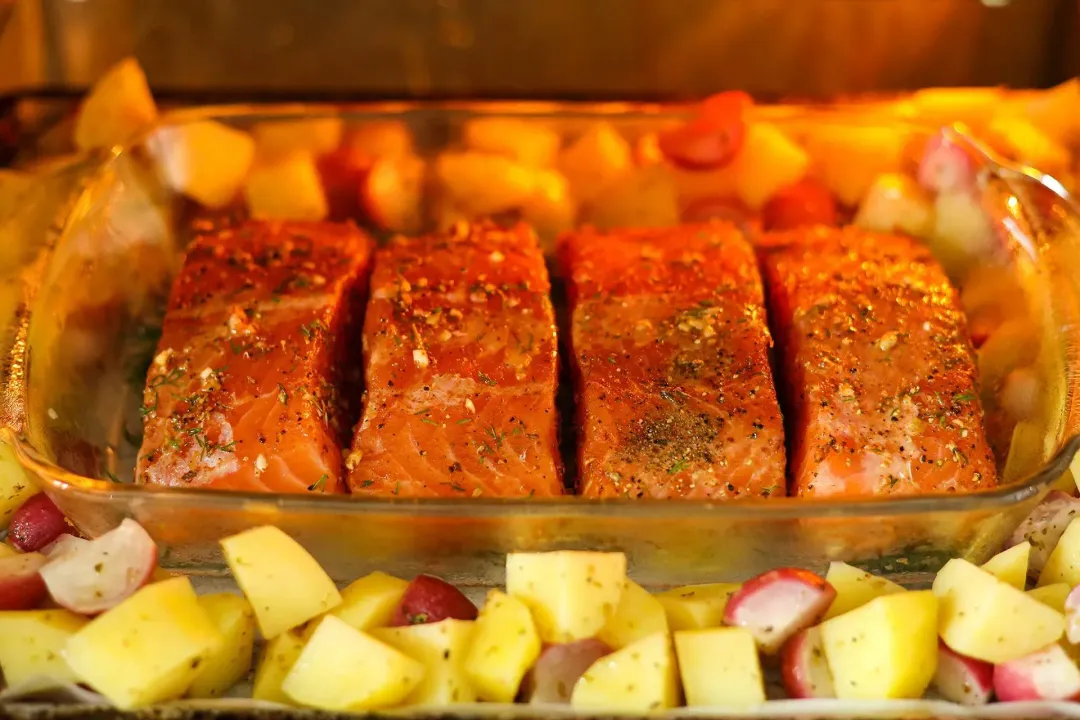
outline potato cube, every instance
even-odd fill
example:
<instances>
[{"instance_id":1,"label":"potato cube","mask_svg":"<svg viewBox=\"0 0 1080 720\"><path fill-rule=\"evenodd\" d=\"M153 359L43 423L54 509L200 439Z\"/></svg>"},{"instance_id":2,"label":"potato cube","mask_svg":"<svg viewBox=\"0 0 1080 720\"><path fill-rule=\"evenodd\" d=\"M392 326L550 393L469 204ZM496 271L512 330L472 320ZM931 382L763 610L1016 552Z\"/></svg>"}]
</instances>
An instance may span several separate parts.
<instances>
[{"instance_id":1,"label":"potato cube","mask_svg":"<svg viewBox=\"0 0 1080 720\"><path fill-rule=\"evenodd\" d=\"M886 173L877 177L861 200L853 224L861 228L875 232L892 233L901 232L916 238L927 238L932 231L934 207L928 193L909 175L898 173Z\"/></svg>"},{"instance_id":2,"label":"potato cube","mask_svg":"<svg viewBox=\"0 0 1080 720\"><path fill-rule=\"evenodd\" d=\"M77 148L83 150L112 147L123 143L152 124L157 119L157 110L143 70L134 58L126 58L109 69L95 84L81 105L75 124L74 139Z\"/></svg>"},{"instance_id":3,"label":"potato cube","mask_svg":"<svg viewBox=\"0 0 1080 720\"><path fill-rule=\"evenodd\" d=\"M438 156L435 163L435 176L449 197L450 203L468 216L476 217L519 209L529 201L536 189L536 173L535 169L501 156L470 152L446 152Z\"/></svg>"},{"instance_id":4,"label":"potato cube","mask_svg":"<svg viewBox=\"0 0 1080 720\"><path fill-rule=\"evenodd\" d=\"M596 637L613 649L617 650L656 633L668 633L668 622L664 607L659 601L638 584L629 579L615 612Z\"/></svg>"},{"instance_id":5,"label":"potato cube","mask_svg":"<svg viewBox=\"0 0 1080 720\"><path fill-rule=\"evenodd\" d=\"M200 666L220 648L223 639L199 602L187 577L179 577L145 586L120 604L94 619L71 637L65 651L67 662L78 679L104 695L122 710L178 698L185 692L199 673Z\"/></svg>"},{"instance_id":6,"label":"potato cube","mask_svg":"<svg viewBox=\"0 0 1080 720\"><path fill-rule=\"evenodd\" d=\"M913 93L911 105L916 119L925 125L935 127L961 122L973 127L978 128L986 124L1004 99L1000 88L958 87L960 88L926 88Z\"/></svg>"},{"instance_id":7,"label":"potato cube","mask_svg":"<svg viewBox=\"0 0 1080 720\"><path fill-rule=\"evenodd\" d=\"M0 559L11 557L19 553L11 546L0 542Z\"/></svg>"},{"instance_id":8,"label":"potato cube","mask_svg":"<svg viewBox=\"0 0 1080 720\"><path fill-rule=\"evenodd\" d=\"M1065 602L1071 590L1069 585L1061 583L1034 588L1026 593L1029 597L1033 598L1063 614L1065 613Z\"/></svg>"},{"instance_id":9,"label":"potato cube","mask_svg":"<svg viewBox=\"0 0 1080 720\"><path fill-rule=\"evenodd\" d=\"M875 598L905 591L903 587L889 580L875 576L867 572L843 562L831 562L825 579L836 591L836 597L824 617L828 619L843 614L863 605Z\"/></svg>"},{"instance_id":10,"label":"potato cube","mask_svg":"<svg viewBox=\"0 0 1080 720\"><path fill-rule=\"evenodd\" d=\"M844 205L857 206L877 179L882 174L900 172L907 138L901 128L878 126L853 127L849 125L836 125L822 124L810 133L807 143L807 149L817 165L820 177L826 186Z\"/></svg>"},{"instance_id":11,"label":"potato cube","mask_svg":"<svg viewBox=\"0 0 1080 720\"><path fill-rule=\"evenodd\" d=\"M251 137L245 133L214 121L198 121L184 124L164 126L156 130L146 141L146 147L164 183L174 191L183 194L210 209L223 208L233 201L240 191L254 159L255 145Z\"/></svg>"},{"instance_id":12,"label":"potato cube","mask_svg":"<svg viewBox=\"0 0 1080 720\"><path fill-rule=\"evenodd\" d=\"M1059 583L1064 583L1074 587L1080 584L1080 518L1072 520L1066 528L1057 544L1051 552L1038 579L1038 586L1042 586Z\"/></svg>"},{"instance_id":13,"label":"potato cube","mask_svg":"<svg viewBox=\"0 0 1080 720\"><path fill-rule=\"evenodd\" d=\"M856 609L824 622L821 629L827 663L832 673L837 696L842 699L883 699L922 698L936 672L938 652L938 600L930 590L898 593L876 598Z\"/></svg>"},{"instance_id":14,"label":"potato cube","mask_svg":"<svg viewBox=\"0 0 1080 720\"><path fill-rule=\"evenodd\" d=\"M329 613L344 621L351 626L362 631L389 625L393 614L405 591L408 586L408 582L381 572L373 572L353 582L341 591L342 603Z\"/></svg>"},{"instance_id":15,"label":"potato cube","mask_svg":"<svg viewBox=\"0 0 1080 720\"><path fill-rule=\"evenodd\" d=\"M195 679L187 693L190 698L208 698L221 697L237 683L248 675L252 666L256 624L253 610L246 598L230 593L217 593L199 597L199 603L217 628L223 639L221 647L204 660Z\"/></svg>"},{"instance_id":16,"label":"potato cube","mask_svg":"<svg viewBox=\"0 0 1080 720\"><path fill-rule=\"evenodd\" d=\"M678 223L680 215L677 192L671 170L665 163L634 169L608 185L595 197L587 209L587 220L599 229L668 227Z\"/></svg>"},{"instance_id":17,"label":"potato cube","mask_svg":"<svg viewBox=\"0 0 1080 720\"><path fill-rule=\"evenodd\" d=\"M559 168L566 177L574 195L579 203L590 203L601 191L624 175L630 172L633 167L631 147L622 135L608 123L597 123L563 151L558 161Z\"/></svg>"},{"instance_id":18,"label":"potato cube","mask_svg":"<svg viewBox=\"0 0 1080 720\"><path fill-rule=\"evenodd\" d=\"M314 157L308 153L294 153L278 158L262 158L252 166L244 186L244 194L252 216L259 219L269 219L318 221L326 218L329 212L328 203Z\"/></svg>"},{"instance_id":19,"label":"potato cube","mask_svg":"<svg viewBox=\"0 0 1080 720\"><path fill-rule=\"evenodd\" d=\"M1026 585L1031 544L1027 542L1023 542L999 553L982 565L982 569L988 572L1004 582L1023 591Z\"/></svg>"},{"instance_id":20,"label":"potato cube","mask_svg":"<svg viewBox=\"0 0 1080 720\"><path fill-rule=\"evenodd\" d=\"M405 699L405 705L443 706L462 703L471 703L477 701L477 694L465 669L466 658L474 636L475 622L449 619L435 623L403 627L373 629L372 636L420 662L426 668L423 680Z\"/></svg>"},{"instance_id":21,"label":"potato cube","mask_svg":"<svg viewBox=\"0 0 1080 720\"><path fill-rule=\"evenodd\" d=\"M340 712L386 708L399 704L417 687L426 672L424 666L395 649L352 627L336 617L328 616L322 620L295 662L282 684L283 692L297 703L314 708Z\"/></svg>"},{"instance_id":22,"label":"potato cube","mask_svg":"<svg viewBox=\"0 0 1080 720\"><path fill-rule=\"evenodd\" d=\"M271 526L261 526L221 540L226 560L241 589L253 607L262 636L271 639L337 607L341 602L341 597L334 583L313 557L298 543L278 528Z\"/></svg>"},{"instance_id":23,"label":"potato cube","mask_svg":"<svg viewBox=\"0 0 1080 720\"><path fill-rule=\"evenodd\" d=\"M4 441L0 441L0 530L7 527L14 512L26 502L29 498L38 493L38 488L29 478L15 457L12 448Z\"/></svg>"},{"instance_id":24,"label":"potato cube","mask_svg":"<svg viewBox=\"0 0 1080 720\"><path fill-rule=\"evenodd\" d=\"M520 600L496 590L491 590L476 622L474 639L465 661L466 671L480 699L493 702L512 703L517 694L524 675L540 655L541 643L529 610Z\"/></svg>"},{"instance_id":25,"label":"potato cube","mask_svg":"<svg viewBox=\"0 0 1080 720\"><path fill-rule=\"evenodd\" d=\"M465 144L469 149L508 157L529 166L541 168L550 167L555 161L561 145L561 137L552 129L537 122L516 118L492 117L482 117L469 120L464 127L462 133Z\"/></svg>"},{"instance_id":26,"label":"potato cube","mask_svg":"<svg viewBox=\"0 0 1080 720\"><path fill-rule=\"evenodd\" d=\"M938 572L933 585L933 592L940 599L939 630L942 640L953 650L967 656L993 663L1001 663L1020 658L1057 641L1064 633L1064 615L963 559L952 559Z\"/></svg>"},{"instance_id":27,"label":"potato cube","mask_svg":"<svg viewBox=\"0 0 1080 720\"><path fill-rule=\"evenodd\" d=\"M257 666L253 686L252 695L253 699L283 704L293 704L292 700L283 692L282 685L302 651L305 644L298 634L290 631L281 634L266 643Z\"/></svg>"},{"instance_id":28,"label":"potato cube","mask_svg":"<svg viewBox=\"0 0 1080 720\"><path fill-rule=\"evenodd\" d=\"M1058 176L1069 169L1071 157L1067 148L1054 141L1041 130L1025 119L1016 117L1003 117L999 116L992 121L986 131L986 136L991 143L1006 154L1025 164L1047 173Z\"/></svg>"},{"instance_id":29,"label":"potato cube","mask_svg":"<svg viewBox=\"0 0 1080 720\"><path fill-rule=\"evenodd\" d=\"M655 597L664 609L669 627L672 631L702 629L723 626L723 618L727 603L734 592L739 589L740 584L716 583L685 586L660 593Z\"/></svg>"},{"instance_id":30,"label":"potato cube","mask_svg":"<svg viewBox=\"0 0 1080 720\"><path fill-rule=\"evenodd\" d=\"M582 552L565 551L544 553L511 553L507 555L507 592L523 601L529 608L534 618L542 641L562 643L592 637L606 625L619 605L626 583L626 556L620 553Z\"/></svg>"},{"instance_id":31,"label":"potato cube","mask_svg":"<svg viewBox=\"0 0 1080 720\"><path fill-rule=\"evenodd\" d=\"M757 646L753 634L742 628L713 628L704 630L677 631L674 636L675 649L687 705L743 709L763 703L766 699Z\"/></svg>"},{"instance_id":32,"label":"potato cube","mask_svg":"<svg viewBox=\"0 0 1080 720\"><path fill-rule=\"evenodd\" d=\"M571 697L571 706L575 709L608 713L634 713L658 711L677 706L680 699L677 668L670 637L661 632L634 643L599 660L587 669L575 685Z\"/></svg>"},{"instance_id":33,"label":"potato cube","mask_svg":"<svg viewBox=\"0 0 1080 720\"><path fill-rule=\"evenodd\" d=\"M758 211L780 190L794 184L806 176L811 161L805 150L793 141L778 127L770 123L758 122L748 126L743 146L729 167L735 178L735 192L739 199L751 210Z\"/></svg>"},{"instance_id":34,"label":"potato cube","mask_svg":"<svg viewBox=\"0 0 1080 720\"><path fill-rule=\"evenodd\" d=\"M85 618L65 610L44 610L0 612L0 669L8 686L15 687L34 677L46 678L57 683L77 683L78 679L64 660L63 652L69 639L88 622Z\"/></svg>"},{"instance_id":35,"label":"potato cube","mask_svg":"<svg viewBox=\"0 0 1080 720\"><path fill-rule=\"evenodd\" d=\"M339 117L324 117L293 120L276 120L259 123L251 129L260 155L264 157L281 157L295 153L309 153L317 157L328 153L336 149L341 145L343 134L343 120Z\"/></svg>"},{"instance_id":36,"label":"potato cube","mask_svg":"<svg viewBox=\"0 0 1080 720\"><path fill-rule=\"evenodd\" d=\"M575 205L566 180L561 174L553 170L538 170L536 176L536 184L534 192L522 208L522 218L531 225L538 236L542 247L546 249L553 247L555 239L562 233L571 229L575 223L577 209Z\"/></svg>"}]
</instances>

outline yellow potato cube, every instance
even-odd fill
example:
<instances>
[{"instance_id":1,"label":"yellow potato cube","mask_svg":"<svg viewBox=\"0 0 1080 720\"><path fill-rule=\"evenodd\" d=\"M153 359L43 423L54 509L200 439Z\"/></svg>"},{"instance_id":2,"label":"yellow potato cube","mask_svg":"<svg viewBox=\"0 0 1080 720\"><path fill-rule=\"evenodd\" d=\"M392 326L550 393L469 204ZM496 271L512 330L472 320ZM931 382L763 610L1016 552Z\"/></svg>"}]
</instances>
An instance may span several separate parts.
<instances>
[{"instance_id":1,"label":"yellow potato cube","mask_svg":"<svg viewBox=\"0 0 1080 720\"><path fill-rule=\"evenodd\" d=\"M423 680L405 699L405 705L442 706L463 703L471 703L477 701L477 694L465 669L465 664L475 631L475 622L449 619L435 623L403 627L375 629L371 631L372 636L419 662L426 668Z\"/></svg>"},{"instance_id":2,"label":"yellow potato cube","mask_svg":"<svg viewBox=\"0 0 1080 720\"><path fill-rule=\"evenodd\" d=\"M940 599L939 632L946 644L956 652L987 662L1002 663L1017 659L1057 641L1064 633L1064 615L963 559L952 559L938 572L933 585L933 592Z\"/></svg>"},{"instance_id":3,"label":"yellow potato cube","mask_svg":"<svg viewBox=\"0 0 1080 720\"><path fill-rule=\"evenodd\" d=\"M334 583L313 557L298 543L278 528L271 526L261 526L221 540L226 560L239 586L253 607L262 636L271 639L337 607L341 602L341 596Z\"/></svg>"},{"instance_id":4,"label":"yellow potato cube","mask_svg":"<svg viewBox=\"0 0 1080 720\"><path fill-rule=\"evenodd\" d=\"M496 590L491 590L476 622L474 638L465 662L466 672L480 699L493 702L512 703L517 694L524 675L540 655L541 643L529 610L520 600Z\"/></svg>"},{"instance_id":5,"label":"yellow potato cube","mask_svg":"<svg viewBox=\"0 0 1080 720\"><path fill-rule=\"evenodd\" d=\"M678 706L680 699L677 668L670 637L665 634L659 633L638 641L597 661L589 667L575 685L571 697L571 706L575 709L608 713L636 713L662 710Z\"/></svg>"},{"instance_id":6,"label":"yellow potato cube","mask_svg":"<svg viewBox=\"0 0 1080 720\"><path fill-rule=\"evenodd\" d=\"M199 597L199 603L217 628L223 639L220 648L204 660L195 679L187 693L188 697L199 698L221 697L248 674L252 666L256 624L253 610L246 598L230 593L217 593Z\"/></svg>"},{"instance_id":7,"label":"yellow potato cube","mask_svg":"<svg viewBox=\"0 0 1080 720\"><path fill-rule=\"evenodd\" d=\"M425 672L424 666L391 647L356 629L336 617L328 616L322 620L290 670L282 685L285 694L301 705L337 712L386 708L399 704L420 682Z\"/></svg>"},{"instance_id":8,"label":"yellow potato cube","mask_svg":"<svg viewBox=\"0 0 1080 720\"><path fill-rule=\"evenodd\" d=\"M0 559L13 556L19 552L9 545L0 543Z\"/></svg>"},{"instance_id":9,"label":"yellow potato cube","mask_svg":"<svg viewBox=\"0 0 1080 720\"><path fill-rule=\"evenodd\" d=\"M1018 117L1005 117L999 116L992 121L986 131L986 135L996 146L1021 162L1049 174L1058 175L1069 169L1071 157L1067 148L1057 143L1029 121Z\"/></svg>"},{"instance_id":10,"label":"yellow potato cube","mask_svg":"<svg viewBox=\"0 0 1080 720\"><path fill-rule=\"evenodd\" d=\"M251 129L260 155L264 157L281 157L294 153L309 153L315 156L320 156L335 150L341 145L343 134L343 120L339 117L325 117L294 120L278 120L259 123Z\"/></svg>"},{"instance_id":11,"label":"yellow potato cube","mask_svg":"<svg viewBox=\"0 0 1080 720\"><path fill-rule=\"evenodd\" d=\"M824 622L821 629L827 663L832 673L837 696L842 699L883 699L922 698L936 672L938 652L938 600L930 590L900 593L879 597L854 610Z\"/></svg>"},{"instance_id":12,"label":"yellow potato cube","mask_svg":"<svg viewBox=\"0 0 1080 720\"><path fill-rule=\"evenodd\" d=\"M1080 518L1072 520L1066 528L1057 544L1051 552L1038 579L1038 587L1059 583L1065 583L1074 587L1080 583Z\"/></svg>"},{"instance_id":13,"label":"yellow potato cube","mask_svg":"<svg viewBox=\"0 0 1080 720\"><path fill-rule=\"evenodd\" d=\"M507 592L523 601L529 608L534 618L542 641L562 643L592 637L604 627L616 611L626 585L626 556L620 553L582 552L565 551L545 553L511 553L507 555Z\"/></svg>"},{"instance_id":14,"label":"yellow potato cube","mask_svg":"<svg viewBox=\"0 0 1080 720\"><path fill-rule=\"evenodd\" d=\"M466 146L472 150L506 156L524 164L535 167L549 167L554 163L561 145L561 137L554 130L539 123L518 118L488 117L470 119L463 128L462 135Z\"/></svg>"},{"instance_id":15,"label":"yellow potato cube","mask_svg":"<svg viewBox=\"0 0 1080 720\"><path fill-rule=\"evenodd\" d=\"M748 126L743 146L729 167L735 178L735 193L750 210L759 211L776 192L801 180L807 173L811 160L805 150L793 141L778 127L770 123L757 122Z\"/></svg>"},{"instance_id":16,"label":"yellow potato cube","mask_svg":"<svg viewBox=\"0 0 1080 720\"><path fill-rule=\"evenodd\" d=\"M202 663L220 649L223 639L199 602L187 577L179 577L145 586L120 604L94 619L71 637L65 651L65 658L77 678L105 696L122 710L178 698L186 691L198 674Z\"/></svg>"},{"instance_id":17,"label":"yellow potato cube","mask_svg":"<svg viewBox=\"0 0 1080 720\"><path fill-rule=\"evenodd\" d=\"M863 570L842 562L831 562L825 579L836 591L836 597L824 617L828 619L845 613L862 606L875 598L906 591L903 587L889 580L875 576Z\"/></svg>"},{"instance_id":18,"label":"yellow potato cube","mask_svg":"<svg viewBox=\"0 0 1080 720\"><path fill-rule=\"evenodd\" d=\"M1026 585L1031 544L1026 541L999 553L982 565L982 569L1017 589L1024 590Z\"/></svg>"},{"instance_id":19,"label":"yellow potato cube","mask_svg":"<svg viewBox=\"0 0 1080 720\"><path fill-rule=\"evenodd\" d=\"M214 121L198 121L176 125L167 125L156 130L146 141L146 147L164 183L174 191L185 195L211 209L223 208L236 198L252 165L256 145L248 134Z\"/></svg>"},{"instance_id":20,"label":"yellow potato cube","mask_svg":"<svg viewBox=\"0 0 1080 720\"><path fill-rule=\"evenodd\" d=\"M703 630L677 631L674 640L680 675L688 706L744 709L763 703L766 698L758 651L753 635L743 628L714 628Z\"/></svg>"},{"instance_id":21,"label":"yellow potato cube","mask_svg":"<svg viewBox=\"0 0 1080 720\"><path fill-rule=\"evenodd\" d=\"M929 126L941 126L961 122L976 128L983 126L993 115L996 108L1000 106L1004 99L1000 88L925 88L912 94L912 107L916 119Z\"/></svg>"},{"instance_id":22,"label":"yellow potato cube","mask_svg":"<svg viewBox=\"0 0 1080 720\"><path fill-rule=\"evenodd\" d=\"M555 170L538 170L536 174L536 183L534 192L522 207L522 218L532 226L540 240L542 249L548 250L553 247L555 239L562 233L571 229L575 223L577 209L565 178Z\"/></svg>"},{"instance_id":23,"label":"yellow potato cube","mask_svg":"<svg viewBox=\"0 0 1080 720\"><path fill-rule=\"evenodd\" d=\"M665 164L656 164L634 169L608 185L594 197L587 209L587 221L600 229L607 229L633 227L638 228L666 227L677 224L680 215L677 191L671 169Z\"/></svg>"},{"instance_id":24,"label":"yellow potato cube","mask_svg":"<svg viewBox=\"0 0 1080 720\"><path fill-rule=\"evenodd\" d=\"M252 694L253 699L283 704L292 704L292 700L283 691L282 684L303 650L305 643L296 632L285 632L267 642L263 648L254 679Z\"/></svg>"},{"instance_id":25,"label":"yellow potato cube","mask_svg":"<svg viewBox=\"0 0 1080 720\"><path fill-rule=\"evenodd\" d=\"M589 203L609 185L631 171L633 164L631 147L624 137L608 123L596 123L561 153L558 162L559 168L568 180L573 193L579 203Z\"/></svg>"},{"instance_id":26,"label":"yellow potato cube","mask_svg":"<svg viewBox=\"0 0 1080 720\"><path fill-rule=\"evenodd\" d=\"M341 591L342 603L329 613L357 629L364 631L389 625L391 618L407 587L409 582L381 572L373 572L353 582Z\"/></svg>"},{"instance_id":27,"label":"yellow potato cube","mask_svg":"<svg viewBox=\"0 0 1080 720\"><path fill-rule=\"evenodd\" d=\"M881 174L901 172L907 138L901 127L871 126L859 127L823 124L812 130L807 140L807 148L816 163L821 179L829 190L845 205L857 206Z\"/></svg>"},{"instance_id":28,"label":"yellow potato cube","mask_svg":"<svg viewBox=\"0 0 1080 720\"><path fill-rule=\"evenodd\" d=\"M613 649L620 649L636 641L657 633L668 633L668 622L664 607L660 601L635 582L628 580L620 601L615 612L596 637Z\"/></svg>"},{"instance_id":29,"label":"yellow potato cube","mask_svg":"<svg viewBox=\"0 0 1080 720\"><path fill-rule=\"evenodd\" d=\"M669 627L673 631L703 629L722 626L727 602L740 585L724 583L685 586L660 593L655 597L664 609Z\"/></svg>"},{"instance_id":30,"label":"yellow potato cube","mask_svg":"<svg viewBox=\"0 0 1080 720\"><path fill-rule=\"evenodd\" d=\"M157 109L142 68L134 58L126 58L109 69L95 84L81 105L75 125L74 136L75 146L82 150L111 147L123 143L152 124L157 119Z\"/></svg>"},{"instance_id":31,"label":"yellow potato cube","mask_svg":"<svg viewBox=\"0 0 1080 720\"><path fill-rule=\"evenodd\" d=\"M17 460L11 447L4 441L0 440L0 530L7 527L14 512L39 491L36 485L30 480Z\"/></svg>"},{"instance_id":32,"label":"yellow potato cube","mask_svg":"<svg viewBox=\"0 0 1080 720\"><path fill-rule=\"evenodd\" d=\"M1026 593L1029 597L1033 598L1063 614L1065 611L1065 602L1071 590L1069 585L1061 583L1034 588Z\"/></svg>"},{"instance_id":33,"label":"yellow potato cube","mask_svg":"<svg viewBox=\"0 0 1080 720\"><path fill-rule=\"evenodd\" d=\"M314 157L309 153L293 153L282 157L260 159L252 166L244 186L244 195L252 216L258 219L316 221L324 219L328 213L328 203Z\"/></svg>"},{"instance_id":34,"label":"yellow potato cube","mask_svg":"<svg viewBox=\"0 0 1080 720\"><path fill-rule=\"evenodd\" d=\"M438 156L434 165L435 176L448 195L452 204L468 216L483 216L521 208L533 195L536 189L536 173L535 169L501 156L472 152L445 152Z\"/></svg>"},{"instance_id":35,"label":"yellow potato cube","mask_svg":"<svg viewBox=\"0 0 1080 720\"><path fill-rule=\"evenodd\" d=\"M88 622L85 618L65 610L51 610L19 611L0 612L0 669L9 688L17 686L34 677L42 677L60 683L77 683L78 679L64 660L63 652L69 639Z\"/></svg>"}]
</instances>

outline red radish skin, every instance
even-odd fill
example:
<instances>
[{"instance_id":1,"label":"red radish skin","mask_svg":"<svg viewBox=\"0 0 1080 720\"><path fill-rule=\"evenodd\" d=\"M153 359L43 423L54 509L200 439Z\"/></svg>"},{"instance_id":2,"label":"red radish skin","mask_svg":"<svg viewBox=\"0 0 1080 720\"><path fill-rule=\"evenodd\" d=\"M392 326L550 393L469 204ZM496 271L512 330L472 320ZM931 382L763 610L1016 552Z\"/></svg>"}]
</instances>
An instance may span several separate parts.
<instances>
[{"instance_id":1,"label":"red radish skin","mask_svg":"<svg viewBox=\"0 0 1080 720\"><path fill-rule=\"evenodd\" d=\"M785 642L797 633L816 624L822 617L837 595L835 589L819 576L809 571L795 568L782 568L764 573L749 580L734 593L727 604L724 615L725 624L746 629L753 634L760 650L766 654L775 654Z\"/></svg>"},{"instance_id":2,"label":"red radish skin","mask_svg":"<svg viewBox=\"0 0 1080 720\"><path fill-rule=\"evenodd\" d=\"M1057 544L1069 523L1076 517L1080 516L1080 499L1058 490L1054 490L1047 494L1026 519L1015 529L1005 547L1011 547L1028 540L1032 545L1029 559L1029 578L1037 579L1053 549Z\"/></svg>"},{"instance_id":3,"label":"red radish skin","mask_svg":"<svg viewBox=\"0 0 1080 720\"><path fill-rule=\"evenodd\" d=\"M1041 650L1019 659L996 665L993 671L993 687L998 700L1002 702L1025 701L1057 701L1072 700L1080 697L1080 670L1062 647L1055 643Z\"/></svg>"},{"instance_id":4,"label":"red radish skin","mask_svg":"<svg viewBox=\"0 0 1080 720\"><path fill-rule=\"evenodd\" d=\"M421 222L422 200L426 166L423 160L414 156L381 158L373 164L360 187L360 203L372 223L382 229L397 232L410 232L417 231Z\"/></svg>"},{"instance_id":5,"label":"red radish skin","mask_svg":"<svg viewBox=\"0 0 1080 720\"><path fill-rule=\"evenodd\" d=\"M45 556L35 552L17 555L0 559L0 611L27 610L36 608L47 597L46 586L39 572L46 562Z\"/></svg>"},{"instance_id":6,"label":"red radish skin","mask_svg":"<svg viewBox=\"0 0 1080 720\"><path fill-rule=\"evenodd\" d=\"M835 698L836 694L831 672L826 660L820 627L814 626L801 631L785 643L781 650L780 659L783 684L789 697L796 699L820 699Z\"/></svg>"},{"instance_id":7,"label":"red radish skin","mask_svg":"<svg viewBox=\"0 0 1080 720\"><path fill-rule=\"evenodd\" d=\"M965 191L975 187L975 164L971 154L943 134L939 134L928 141L920 161L917 172L917 179L920 185L933 192L942 193Z\"/></svg>"},{"instance_id":8,"label":"red radish skin","mask_svg":"<svg viewBox=\"0 0 1080 720\"><path fill-rule=\"evenodd\" d=\"M994 692L994 666L990 663L965 656L955 652L939 639L938 664L933 681L933 685L945 700L967 706L978 706L988 704Z\"/></svg>"},{"instance_id":9,"label":"red radish skin","mask_svg":"<svg viewBox=\"0 0 1080 720\"><path fill-rule=\"evenodd\" d=\"M779 191L767 202L762 212L762 224L765 231L778 231L818 225L835 226L839 224L839 215L836 200L830 191L821 183L811 179L805 179Z\"/></svg>"},{"instance_id":10,"label":"red radish skin","mask_svg":"<svg viewBox=\"0 0 1080 720\"><path fill-rule=\"evenodd\" d=\"M594 638L590 638L564 644L555 644L546 646L523 680L520 698L523 702L534 704L568 704L575 685L588 668L601 658L611 653L612 649L604 643Z\"/></svg>"},{"instance_id":11,"label":"red radish skin","mask_svg":"<svg viewBox=\"0 0 1080 720\"><path fill-rule=\"evenodd\" d=\"M661 153L673 165L688 170L709 170L724 167L732 161L741 149L745 139L746 127L745 113L752 105L752 100L747 94L740 92L725 92L706 99L702 104L697 115L685 124L659 134L657 142Z\"/></svg>"},{"instance_id":12,"label":"red radish skin","mask_svg":"<svg viewBox=\"0 0 1080 720\"><path fill-rule=\"evenodd\" d=\"M72 549L53 556L40 570L50 595L59 606L80 614L96 615L114 607L152 580L157 566L158 547L147 532L135 521L126 518L121 525L98 538L84 544L72 543Z\"/></svg>"},{"instance_id":13,"label":"red radish skin","mask_svg":"<svg viewBox=\"0 0 1080 720\"><path fill-rule=\"evenodd\" d=\"M435 623L446 619L475 620L479 614L477 608L462 592L452 585L436 577L425 575L419 575L409 584L391 620L391 626L403 626L419 624Z\"/></svg>"},{"instance_id":14,"label":"red radish skin","mask_svg":"<svg viewBox=\"0 0 1080 720\"><path fill-rule=\"evenodd\" d=\"M47 495L40 493L32 497L16 510L12 517L9 532L11 543L24 552L36 552L53 542L62 534L71 532L72 528L62 513Z\"/></svg>"}]
</instances>

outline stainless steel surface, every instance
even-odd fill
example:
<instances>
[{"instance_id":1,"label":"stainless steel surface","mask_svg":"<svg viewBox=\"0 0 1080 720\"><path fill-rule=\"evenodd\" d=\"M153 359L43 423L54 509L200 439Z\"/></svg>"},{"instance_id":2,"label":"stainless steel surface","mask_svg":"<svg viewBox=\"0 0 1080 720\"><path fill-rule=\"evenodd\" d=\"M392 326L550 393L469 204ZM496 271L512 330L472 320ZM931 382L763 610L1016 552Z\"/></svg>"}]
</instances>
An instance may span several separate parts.
<instances>
[{"instance_id":1,"label":"stainless steel surface","mask_svg":"<svg viewBox=\"0 0 1080 720\"><path fill-rule=\"evenodd\" d=\"M1077 0L1014 0L1004 4L962 0L487 0L35 0L17 0L17 11L0 38L0 90L48 86L85 87L121 56L136 54L157 88L444 95L700 95L719 88L741 87L760 95L823 95L939 85L1047 85L1063 74Z\"/></svg>"}]
</instances>

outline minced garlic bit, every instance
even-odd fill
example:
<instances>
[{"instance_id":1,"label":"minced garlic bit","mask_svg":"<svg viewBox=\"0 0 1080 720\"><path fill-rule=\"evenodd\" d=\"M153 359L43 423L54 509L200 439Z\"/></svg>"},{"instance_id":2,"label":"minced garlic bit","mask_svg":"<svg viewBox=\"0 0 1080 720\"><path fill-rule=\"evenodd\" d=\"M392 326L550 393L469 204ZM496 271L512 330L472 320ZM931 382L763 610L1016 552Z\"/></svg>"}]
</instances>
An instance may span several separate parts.
<instances>
[{"instance_id":1,"label":"minced garlic bit","mask_svg":"<svg viewBox=\"0 0 1080 720\"><path fill-rule=\"evenodd\" d=\"M505 260L505 256L499 251L497 250L492 252L489 256L490 261L497 264L502 262Z\"/></svg>"},{"instance_id":2,"label":"minced garlic bit","mask_svg":"<svg viewBox=\"0 0 1080 720\"><path fill-rule=\"evenodd\" d=\"M268 468L268 462L265 456L260 453L256 458L254 465L256 477L263 472Z\"/></svg>"},{"instance_id":3,"label":"minced garlic bit","mask_svg":"<svg viewBox=\"0 0 1080 720\"><path fill-rule=\"evenodd\" d=\"M165 368L174 353L173 348L167 348L156 354L153 361L154 365L161 368Z\"/></svg>"},{"instance_id":4,"label":"minced garlic bit","mask_svg":"<svg viewBox=\"0 0 1080 720\"><path fill-rule=\"evenodd\" d=\"M476 411L475 406L471 399L467 398L464 403L467 410L471 413L475 414Z\"/></svg>"},{"instance_id":5,"label":"minced garlic bit","mask_svg":"<svg viewBox=\"0 0 1080 720\"><path fill-rule=\"evenodd\" d=\"M354 470L359 464L363 457L363 452L358 450L349 453L346 457L345 461L345 465L348 470Z\"/></svg>"},{"instance_id":6,"label":"minced garlic bit","mask_svg":"<svg viewBox=\"0 0 1080 720\"><path fill-rule=\"evenodd\" d=\"M878 344L880 350L887 352L895 347L898 342L898 333L890 331L886 333L879 339Z\"/></svg>"},{"instance_id":7,"label":"minced garlic bit","mask_svg":"<svg viewBox=\"0 0 1080 720\"><path fill-rule=\"evenodd\" d=\"M430 365L428 354L421 348L412 350L412 355L415 365L419 368L426 368Z\"/></svg>"}]
</instances>

